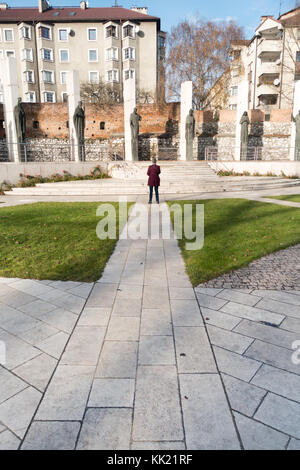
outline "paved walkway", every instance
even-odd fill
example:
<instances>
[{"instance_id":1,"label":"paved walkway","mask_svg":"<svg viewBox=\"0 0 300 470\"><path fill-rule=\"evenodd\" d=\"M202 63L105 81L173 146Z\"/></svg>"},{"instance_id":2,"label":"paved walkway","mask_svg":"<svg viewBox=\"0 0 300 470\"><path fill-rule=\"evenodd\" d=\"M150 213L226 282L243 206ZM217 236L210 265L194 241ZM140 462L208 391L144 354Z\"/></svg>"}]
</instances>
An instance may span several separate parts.
<instances>
[{"instance_id":1,"label":"paved walkway","mask_svg":"<svg viewBox=\"0 0 300 470\"><path fill-rule=\"evenodd\" d=\"M0 449L176 449L300 449L300 366L292 363L293 342L300 339L300 291L288 292L221 289L192 289L175 240L133 240L120 240L99 283L90 284L4 279L0 280L0 340L7 344L7 362L0 370ZM163 203L160 210L168 212ZM165 224L171 225L168 217Z\"/></svg>"}]
</instances>

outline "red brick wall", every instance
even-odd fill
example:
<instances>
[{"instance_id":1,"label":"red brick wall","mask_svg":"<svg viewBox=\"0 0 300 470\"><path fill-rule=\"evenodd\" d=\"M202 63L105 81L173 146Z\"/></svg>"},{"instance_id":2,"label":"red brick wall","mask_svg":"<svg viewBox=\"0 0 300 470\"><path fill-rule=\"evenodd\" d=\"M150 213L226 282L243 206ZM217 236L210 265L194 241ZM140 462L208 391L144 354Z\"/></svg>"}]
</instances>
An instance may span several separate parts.
<instances>
[{"instance_id":1,"label":"red brick wall","mask_svg":"<svg viewBox=\"0 0 300 470\"><path fill-rule=\"evenodd\" d=\"M27 118L27 138L49 138L68 139L69 135L69 131L67 126L68 116L67 104L63 103L50 104L46 103L42 104L35 104L23 103ZM86 127L85 136L89 139L105 139L117 134L124 134L124 123L123 104L101 107L94 105L87 105L85 110L86 114ZM180 123L180 103L170 103L164 105L148 104L138 106L138 111L142 118L140 129L141 134L154 133L158 133L162 134L166 132L167 122ZM270 122L290 122L292 110L271 110ZM228 123L235 122L236 118L236 111L230 110L221 110L219 114L220 123ZM213 111L195 111L195 118L197 123L213 122ZM249 115L251 122L261 122L265 120L265 112L258 110L249 110ZM4 119L3 114L3 106L0 104L0 120ZM100 122L105 122L105 130L100 130ZM33 125L34 120L39 123L39 128L35 129ZM0 137L4 137L5 133L5 129L0 129Z\"/></svg>"}]
</instances>

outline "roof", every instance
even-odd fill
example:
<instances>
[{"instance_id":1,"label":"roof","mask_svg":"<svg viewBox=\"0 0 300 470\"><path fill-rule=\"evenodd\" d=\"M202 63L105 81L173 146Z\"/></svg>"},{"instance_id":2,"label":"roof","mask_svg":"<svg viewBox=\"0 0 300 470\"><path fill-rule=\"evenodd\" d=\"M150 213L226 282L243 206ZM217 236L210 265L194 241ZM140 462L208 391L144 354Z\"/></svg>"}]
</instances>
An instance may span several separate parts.
<instances>
[{"instance_id":1,"label":"roof","mask_svg":"<svg viewBox=\"0 0 300 470\"><path fill-rule=\"evenodd\" d=\"M160 18L141 13L136 11L120 7L100 8L92 8L82 9L79 7L63 7L59 8L51 8L41 14L37 8L14 8L0 9L0 22L18 22L29 21L40 22L44 21L48 22L89 21L106 21L110 20L119 21L135 20L140 21L155 21L160 22Z\"/></svg>"}]
</instances>

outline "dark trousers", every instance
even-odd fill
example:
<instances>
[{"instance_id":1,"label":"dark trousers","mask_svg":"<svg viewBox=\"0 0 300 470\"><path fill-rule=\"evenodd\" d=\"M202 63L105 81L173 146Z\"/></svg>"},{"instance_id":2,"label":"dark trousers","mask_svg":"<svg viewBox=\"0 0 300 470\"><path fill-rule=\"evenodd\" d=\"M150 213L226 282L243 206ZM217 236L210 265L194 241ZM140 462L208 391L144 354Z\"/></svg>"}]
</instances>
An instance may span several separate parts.
<instances>
[{"instance_id":1,"label":"dark trousers","mask_svg":"<svg viewBox=\"0 0 300 470\"><path fill-rule=\"evenodd\" d=\"M155 190L156 202L159 203L159 187L157 186L149 186L149 202L152 202L153 194L153 187Z\"/></svg>"}]
</instances>

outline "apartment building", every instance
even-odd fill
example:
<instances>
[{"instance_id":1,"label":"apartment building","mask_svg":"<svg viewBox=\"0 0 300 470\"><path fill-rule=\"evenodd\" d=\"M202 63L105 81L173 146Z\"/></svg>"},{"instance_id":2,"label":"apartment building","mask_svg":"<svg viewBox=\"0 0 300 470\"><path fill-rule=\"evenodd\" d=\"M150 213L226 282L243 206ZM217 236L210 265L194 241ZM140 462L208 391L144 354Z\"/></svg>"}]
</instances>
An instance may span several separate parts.
<instances>
[{"instance_id":1,"label":"apartment building","mask_svg":"<svg viewBox=\"0 0 300 470\"><path fill-rule=\"evenodd\" d=\"M273 109L289 109L293 107L294 86L295 80L300 80L300 6L282 15L277 19L272 16L262 16L260 24L251 40L232 41L230 53L232 59L229 71L224 72L229 76L224 91L223 100L226 104L225 108L236 109L238 101L238 86L241 81L248 80L248 97L249 109L261 109L267 111ZM210 92L206 102L206 108L218 109L218 103L214 97L216 93L216 84Z\"/></svg>"},{"instance_id":2,"label":"apartment building","mask_svg":"<svg viewBox=\"0 0 300 470\"><path fill-rule=\"evenodd\" d=\"M162 65L164 57L166 33L160 30L160 18L148 15L148 9L136 7L125 9L121 7L101 8L89 8L88 2L82 1L78 7L51 7L46 0L38 0L38 8L11 8L6 4L0 4L0 59L10 56L16 57L18 68L18 77L20 94L25 102L59 102L67 100L66 75L69 70L79 70L81 83L97 83L102 80L122 92L124 79L135 77L137 89L149 92L155 97L161 84Z\"/></svg>"}]
</instances>

